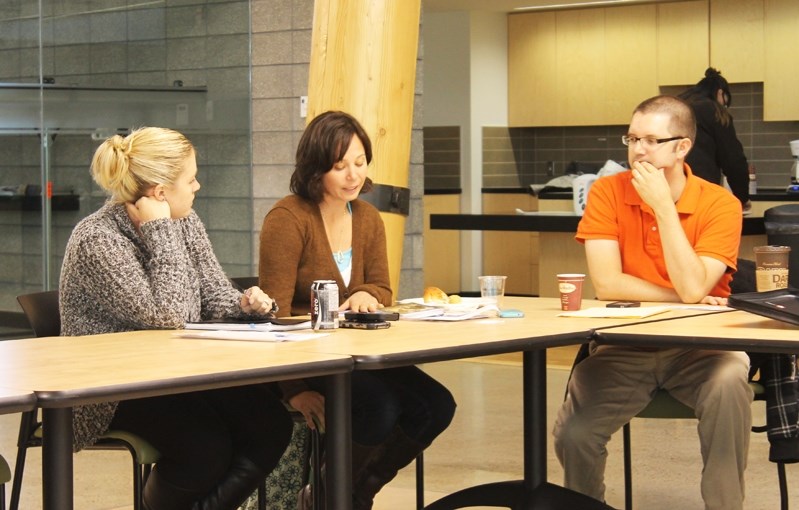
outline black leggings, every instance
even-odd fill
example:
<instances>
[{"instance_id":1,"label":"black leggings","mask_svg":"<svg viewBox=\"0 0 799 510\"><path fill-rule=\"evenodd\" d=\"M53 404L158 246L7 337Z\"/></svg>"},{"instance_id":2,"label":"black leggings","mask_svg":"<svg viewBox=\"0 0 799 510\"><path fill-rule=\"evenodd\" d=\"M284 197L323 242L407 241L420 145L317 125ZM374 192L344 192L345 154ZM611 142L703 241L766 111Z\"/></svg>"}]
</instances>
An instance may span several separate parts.
<instances>
[{"instance_id":1,"label":"black leggings","mask_svg":"<svg viewBox=\"0 0 799 510\"><path fill-rule=\"evenodd\" d=\"M456 404L452 395L442 384L415 366L402 367L376 370L357 370L352 373L352 440L363 445L373 446L382 443L398 425L408 437L428 446L450 423L454 415ZM323 394L325 390L324 380L319 378L305 380L311 388Z\"/></svg>"},{"instance_id":2,"label":"black leggings","mask_svg":"<svg viewBox=\"0 0 799 510\"><path fill-rule=\"evenodd\" d=\"M238 454L246 457L267 473L274 468L289 443L293 425L285 406L263 385L230 388L123 401L119 404L110 428L128 431L140 436L152 444L162 454L157 466L160 477L179 487L204 495L216 486L228 472L231 458Z\"/></svg>"}]
</instances>

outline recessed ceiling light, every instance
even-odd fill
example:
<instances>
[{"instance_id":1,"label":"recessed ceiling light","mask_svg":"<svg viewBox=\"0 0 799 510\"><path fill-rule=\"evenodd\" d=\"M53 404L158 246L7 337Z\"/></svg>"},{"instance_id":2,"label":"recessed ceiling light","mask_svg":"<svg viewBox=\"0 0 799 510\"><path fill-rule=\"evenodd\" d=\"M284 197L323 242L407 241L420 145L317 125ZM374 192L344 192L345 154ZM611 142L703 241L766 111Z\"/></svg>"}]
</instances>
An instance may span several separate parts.
<instances>
[{"instance_id":1,"label":"recessed ceiling light","mask_svg":"<svg viewBox=\"0 0 799 510\"><path fill-rule=\"evenodd\" d=\"M616 4L623 3L632 3L641 2L645 0L594 0L592 1L579 2L560 4L555 4L521 7L517 7L513 9L517 11L532 10L547 10L563 8L585 7L590 6L595 6Z\"/></svg>"}]
</instances>

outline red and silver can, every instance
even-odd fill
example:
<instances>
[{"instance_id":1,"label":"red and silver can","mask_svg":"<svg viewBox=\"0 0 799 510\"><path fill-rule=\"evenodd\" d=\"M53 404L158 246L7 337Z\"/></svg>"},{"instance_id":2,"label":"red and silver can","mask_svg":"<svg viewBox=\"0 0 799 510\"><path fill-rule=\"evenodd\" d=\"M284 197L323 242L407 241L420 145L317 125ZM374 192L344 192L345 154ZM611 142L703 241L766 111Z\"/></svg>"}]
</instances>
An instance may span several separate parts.
<instances>
[{"instance_id":1,"label":"red and silver can","mask_svg":"<svg viewBox=\"0 0 799 510\"><path fill-rule=\"evenodd\" d=\"M339 305L338 286L334 280L317 280L312 283L310 299L311 307L311 321L314 331L335 329L339 327L339 316L338 309Z\"/></svg>"}]
</instances>

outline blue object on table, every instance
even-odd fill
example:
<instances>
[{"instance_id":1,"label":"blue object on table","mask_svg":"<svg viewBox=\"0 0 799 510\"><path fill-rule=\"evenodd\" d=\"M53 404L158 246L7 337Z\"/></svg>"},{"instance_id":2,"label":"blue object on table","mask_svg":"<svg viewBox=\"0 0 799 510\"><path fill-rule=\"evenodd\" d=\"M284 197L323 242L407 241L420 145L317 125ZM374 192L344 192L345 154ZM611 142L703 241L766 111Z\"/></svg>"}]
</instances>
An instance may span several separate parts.
<instances>
[{"instance_id":1,"label":"blue object on table","mask_svg":"<svg viewBox=\"0 0 799 510\"><path fill-rule=\"evenodd\" d=\"M519 318L524 317L524 312L520 310L516 309L504 309L499 312L499 317L506 318Z\"/></svg>"}]
</instances>

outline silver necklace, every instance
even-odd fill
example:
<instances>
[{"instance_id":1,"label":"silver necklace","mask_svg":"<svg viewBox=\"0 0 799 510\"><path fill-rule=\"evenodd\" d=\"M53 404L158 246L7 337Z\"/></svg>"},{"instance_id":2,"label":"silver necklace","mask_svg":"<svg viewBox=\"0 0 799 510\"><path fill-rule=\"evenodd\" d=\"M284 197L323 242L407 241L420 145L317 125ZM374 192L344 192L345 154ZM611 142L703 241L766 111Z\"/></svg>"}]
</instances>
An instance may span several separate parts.
<instances>
[{"instance_id":1,"label":"silver necklace","mask_svg":"<svg viewBox=\"0 0 799 510\"><path fill-rule=\"evenodd\" d=\"M333 252L333 256L337 264L341 265L344 260L344 254L342 248L343 237L344 225L340 229L338 238L339 242L338 245L340 249Z\"/></svg>"},{"instance_id":2,"label":"silver necklace","mask_svg":"<svg viewBox=\"0 0 799 510\"><path fill-rule=\"evenodd\" d=\"M334 244L338 245L339 249L338 251L333 250L332 253L335 261L340 265L344 262L345 255L344 254L344 250L342 249L342 245L344 242L344 230L346 226L346 221L343 221L339 230L339 234L337 237L338 242ZM324 221L324 214L323 219Z\"/></svg>"}]
</instances>

